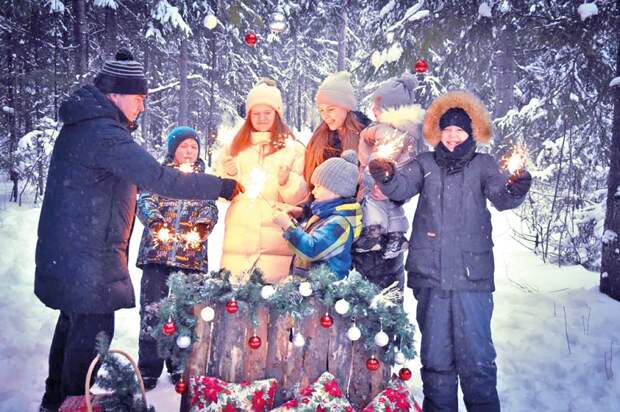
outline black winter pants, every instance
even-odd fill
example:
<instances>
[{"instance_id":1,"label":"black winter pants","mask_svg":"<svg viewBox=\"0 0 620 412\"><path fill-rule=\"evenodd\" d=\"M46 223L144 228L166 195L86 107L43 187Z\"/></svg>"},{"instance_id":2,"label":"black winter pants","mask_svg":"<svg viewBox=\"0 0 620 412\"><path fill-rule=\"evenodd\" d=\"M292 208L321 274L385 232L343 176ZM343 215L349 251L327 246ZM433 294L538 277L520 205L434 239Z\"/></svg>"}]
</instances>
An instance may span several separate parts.
<instances>
[{"instance_id":1,"label":"black winter pants","mask_svg":"<svg viewBox=\"0 0 620 412\"><path fill-rule=\"evenodd\" d=\"M163 370L164 360L158 356L157 340L150 335L154 327L157 327L159 320L157 316L157 312L158 308L157 303L168 295L169 289L166 283L169 275L175 268L157 264L148 264L143 267L143 272L141 280L140 301L140 310L141 326L139 336L139 358L138 363L142 376L146 378L158 378ZM176 372L176 367L169 358L165 360L168 372L172 373Z\"/></svg>"},{"instance_id":2,"label":"black winter pants","mask_svg":"<svg viewBox=\"0 0 620 412\"><path fill-rule=\"evenodd\" d=\"M416 317L421 334L421 373L423 384L424 399L423 408L424 412L446 411L458 411L457 393L459 379L463 393L465 405L469 412L500 412L500 405L496 385L496 355L491 336L491 319L493 308L492 292L447 291L431 288L413 288L414 294L418 302Z\"/></svg>"},{"instance_id":3,"label":"black winter pants","mask_svg":"<svg viewBox=\"0 0 620 412\"><path fill-rule=\"evenodd\" d=\"M43 405L59 405L68 396L84 394L84 386L88 367L97 354L95 347L95 337L101 331L105 332L111 341L114 331L114 313L104 314L69 314L61 311L56 326L49 354L49 373L46 382L46 388L43 400ZM96 375L97 367L93 376L93 380Z\"/></svg>"}]
</instances>

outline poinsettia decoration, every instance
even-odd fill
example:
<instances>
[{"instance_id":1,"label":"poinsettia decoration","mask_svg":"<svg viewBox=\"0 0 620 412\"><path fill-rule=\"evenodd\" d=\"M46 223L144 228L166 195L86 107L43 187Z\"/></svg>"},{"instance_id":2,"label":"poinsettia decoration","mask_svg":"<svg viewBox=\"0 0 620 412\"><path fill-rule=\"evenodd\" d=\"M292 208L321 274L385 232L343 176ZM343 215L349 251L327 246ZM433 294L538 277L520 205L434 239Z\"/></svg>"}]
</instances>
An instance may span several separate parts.
<instances>
[{"instance_id":1,"label":"poinsettia decoration","mask_svg":"<svg viewBox=\"0 0 620 412\"><path fill-rule=\"evenodd\" d=\"M401 412L417 411L418 406L412 394L408 388L400 382L394 380L389 383L388 387L378 394L361 412Z\"/></svg>"},{"instance_id":2,"label":"poinsettia decoration","mask_svg":"<svg viewBox=\"0 0 620 412\"><path fill-rule=\"evenodd\" d=\"M328 372L324 372L315 382L301 390L298 398L286 402L274 411L289 411L320 412L337 411L354 412L354 410L349 402L342 392L334 376Z\"/></svg>"},{"instance_id":3,"label":"poinsettia decoration","mask_svg":"<svg viewBox=\"0 0 620 412\"><path fill-rule=\"evenodd\" d=\"M277 382L275 379L259 380L251 383L247 382L238 383L229 383L214 377L202 376L195 376L190 378L190 382L192 390L191 409L192 412L210 412L215 411L238 412L265 412L271 409L276 390Z\"/></svg>"}]
</instances>

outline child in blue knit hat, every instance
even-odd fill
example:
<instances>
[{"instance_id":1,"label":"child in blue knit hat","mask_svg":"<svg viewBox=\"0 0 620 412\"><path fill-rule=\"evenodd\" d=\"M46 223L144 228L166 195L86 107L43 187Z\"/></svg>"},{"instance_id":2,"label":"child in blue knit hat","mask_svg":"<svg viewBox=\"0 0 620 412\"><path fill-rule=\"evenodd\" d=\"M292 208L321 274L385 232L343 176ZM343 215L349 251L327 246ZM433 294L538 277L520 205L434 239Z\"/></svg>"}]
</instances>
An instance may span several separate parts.
<instances>
[{"instance_id":1,"label":"child in blue knit hat","mask_svg":"<svg viewBox=\"0 0 620 412\"><path fill-rule=\"evenodd\" d=\"M146 390L154 388L163 369L164 361L174 383L180 378L182 366L173 364L171 359L162 359L158 356L157 342L151 335L152 328L157 325L156 308L157 303L168 294L167 278L171 272L182 271L189 273L198 272L204 273L208 271L207 239L218 219L218 210L214 201L169 199L153 193L140 193L137 205L137 214L144 227L137 262L137 266L143 270L140 295L140 307L141 327L139 337L139 366ZM204 173L205 163L199 158L200 144L196 131L191 127L181 126L173 129L167 137L167 154L163 165L188 173Z\"/></svg>"}]
</instances>

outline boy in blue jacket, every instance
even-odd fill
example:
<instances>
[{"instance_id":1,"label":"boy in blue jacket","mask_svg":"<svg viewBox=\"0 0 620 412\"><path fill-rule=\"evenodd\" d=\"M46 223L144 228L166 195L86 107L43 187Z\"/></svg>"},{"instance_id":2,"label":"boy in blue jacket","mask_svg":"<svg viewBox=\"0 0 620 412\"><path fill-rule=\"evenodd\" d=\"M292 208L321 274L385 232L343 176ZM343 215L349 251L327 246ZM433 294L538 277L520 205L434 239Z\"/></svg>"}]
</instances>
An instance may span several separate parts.
<instances>
[{"instance_id":1,"label":"boy in blue jacket","mask_svg":"<svg viewBox=\"0 0 620 412\"><path fill-rule=\"evenodd\" d=\"M313 193L315 200L311 205L312 215L304 227L297 225L285 211L277 211L274 216L274 222L284 230L283 235L295 253L293 264L293 274L304 275L310 269L325 263L339 280L347 277L352 263L351 248L353 241L359 237L361 230L361 208L355 199L358 181L357 153L349 149L339 157L330 158L316 168L311 177L311 182L314 186Z\"/></svg>"},{"instance_id":2,"label":"boy in blue jacket","mask_svg":"<svg viewBox=\"0 0 620 412\"><path fill-rule=\"evenodd\" d=\"M421 333L421 373L425 398L423 406L425 412L458 410L457 389L460 382L467 411L500 412L500 404L496 387L496 354L491 335L491 318L493 309L494 267L491 216L487 207L487 199L500 211L518 207L524 200L531 183L531 175L523 169L511 175L501 169L490 155L476 152L476 143L487 143L491 136L491 124L485 108L478 98L466 91L454 91L438 97L426 111L423 127L424 138L436 150L420 154L408 164L398 168L384 158L370 161L369 169L382 192L392 200L405 201L419 193L419 199L413 222L407 262L408 282L418 302L416 317Z\"/></svg>"}]
</instances>

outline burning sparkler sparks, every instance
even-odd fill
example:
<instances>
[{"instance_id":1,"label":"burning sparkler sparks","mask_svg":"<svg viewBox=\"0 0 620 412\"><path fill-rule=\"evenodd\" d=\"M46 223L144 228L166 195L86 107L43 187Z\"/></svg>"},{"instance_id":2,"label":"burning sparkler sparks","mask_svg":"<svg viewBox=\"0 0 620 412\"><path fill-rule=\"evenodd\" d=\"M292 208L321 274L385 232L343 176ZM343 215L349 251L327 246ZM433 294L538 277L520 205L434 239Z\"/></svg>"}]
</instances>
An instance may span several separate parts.
<instances>
[{"instance_id":1,"label":"burning sparkler sparks","mask_svg":"<svg viewBox=\"0 0 620 412\"><path fill-rule=\"evenodd\" d=\"M202 244L200 235L196 228L195 227L190 231L188 232L183 235L183 240L185 243L185 247L188 249L193 249L195 250L201 248Z\"/></svg>"},{"instance_id":2,"label":"burning sparkler sparks","mask_svg":"<svg viewBox=\"0 0 620 412\"><path fill-rule=\"evenodd\" d=\"M190 163L183 163L179 165L179 171L186 173L190 173L194 172L193 165Z\"/></svg>"},{"instance_id":3,"label":"burning sparkler sparks","mask_svg":"<svg viewBox=\"0 0 620 412\"><path fill-rule=\"evenodd\" d=\"M255 168L257 169L252 170L249 176L250 180L249 184L246 189L246 195L251 199L255 199L262 194L261 192L267 180L267 175L263 169Z\"/></svg>"},{"instance_id":4,"label":"burning sparkler sparks","mask_svg":"<svg viewBox=\"0 0 620 412\"><path fill-rule=\"evenodd\" d=\"M513 146L509 153L508 153L501 159L500 164L512 174L513 174L517 171L525 169L527 163L528 155L527 151L525 147L519 144Z\"/></svg>"}]
</instances>

